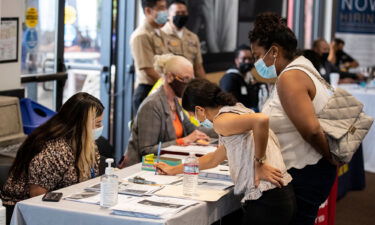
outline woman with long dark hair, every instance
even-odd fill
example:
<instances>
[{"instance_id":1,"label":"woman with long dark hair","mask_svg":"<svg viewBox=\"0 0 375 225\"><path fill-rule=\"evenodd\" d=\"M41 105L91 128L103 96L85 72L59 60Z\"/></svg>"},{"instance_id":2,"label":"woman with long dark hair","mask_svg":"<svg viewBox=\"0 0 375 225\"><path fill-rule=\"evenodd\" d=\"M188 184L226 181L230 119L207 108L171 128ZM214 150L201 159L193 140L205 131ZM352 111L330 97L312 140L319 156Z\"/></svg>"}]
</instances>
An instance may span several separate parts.
<instances>
[{"instance_id":1,"label":"woman with long dark hair","mask_svg":"<svg viewBox=\"0 0 375 225\"><path fill-rule=\"evenodd\" d=\"M276 14L267 13L259 15L256 19L254 27L249 36L253 55L256 61L254 65L259 75L265 79L277 79L275 88L261 111L270 117L270 127L275 133L279 140L284 161L289 172L293 178L292 182L297 202L297 213L293 224L313 225L320 205L326 200L336 177L336 167L332 159L326 137L317 119L317 115L327 103L331 93L321 82L322 78L314 75L318 73L311 62L304 57L297 55L297 40L294 34L282 18Z\"/></svg>"},{"instance_id":2,"label":"woman with long dark hair","mask_svg":"<svg viewBox=\"0 0 375 225\"><path fill-rule=\"evenodd\" d=\"M96 150L95 139L99 137L102 130L102 120L104 107L98 99L86 93L77 93L70 98L62 107L58 113L45 123L33 131L26 139L20 147L14 162L10 169L9 176L5 184L1 193L1 197L5 206L12 207L19 201L74 184L91 178L98 174L99 155Z\"/></svg>"},{"instance_id":3,"label":"woman with long dark hair","mask_svg":"<svg viewBox=\"0 0 375 225\"><path fill-rule=\"evenodd\" d=\"M232 95L224 92L216 85L204 79L195 79L190 82L184 92L182 103L183 107L192 115L207 126L211 125L219 136L219 146L216 151L205 155L199 158L199 170L215 167L228 158L230 174L234 183L234 194L243 195L242 202L245 213L242 224L273 225L286 225L290 223L294 214L295 206L295 201L292 188L289 184L291 177L287 172L283 161L276 136L273 133L268 127L268 117L264 114L260 113L256 113L236 101ZM162 174L175 174L183 172L183 165L172 167L164 163L159 163L155 165Z\"/></svg>"}]
</instances>

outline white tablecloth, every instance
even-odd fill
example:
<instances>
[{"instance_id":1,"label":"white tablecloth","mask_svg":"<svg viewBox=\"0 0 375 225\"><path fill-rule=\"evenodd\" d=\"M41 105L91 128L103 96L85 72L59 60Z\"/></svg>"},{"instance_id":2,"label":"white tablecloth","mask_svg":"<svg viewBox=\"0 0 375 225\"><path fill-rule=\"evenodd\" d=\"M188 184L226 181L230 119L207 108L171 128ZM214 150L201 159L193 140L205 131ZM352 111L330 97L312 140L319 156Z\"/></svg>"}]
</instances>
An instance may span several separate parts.
<instances>
[{"instance_id":1,"label":"white tablecloth","mask_svg":"<svg viewBox=\"0 0 375 225\"><path fill-rule=\"evenodd\" d=\"M364 104L364 112L371 117L375 118L375 89L373 88L369 89L361 88L355 85L341 85L338 87L345 89L349 92ZM375 173L375 125L373 124L370 130L367 135L363 141L362 146L363 146L364 166L366 171Z\"/></svg>"},{"instance_id":2,"label":"white tablecloth","mask_svg":"<svg viewBox=\"0 0 375 225\"><path fill-rule=\"evenodd\" d=\"M111 215L109 209L104 209L97 205L93 205L64 200L57 202L45 202L41 200L42 196L35 197L18 203L15 208L11 223L13 225L65 225L69 224L80 225L131 225L160 225L164 224L171 225L191 225L189 224L203 225L210 224L240 207L240 199L236 197L235 198L232 191L217 202L211 203L203 202L195 206L186 209L178 213L174 216L166 220L158 220L139 218ZM86 187L98 183L100 178L96 178L91 180L62 189L57 191L63 192L63 196L67 196L82 191ZM120 178L129 176L140 171L140 163L116 172Z\"/></svg>"}]
</instances>

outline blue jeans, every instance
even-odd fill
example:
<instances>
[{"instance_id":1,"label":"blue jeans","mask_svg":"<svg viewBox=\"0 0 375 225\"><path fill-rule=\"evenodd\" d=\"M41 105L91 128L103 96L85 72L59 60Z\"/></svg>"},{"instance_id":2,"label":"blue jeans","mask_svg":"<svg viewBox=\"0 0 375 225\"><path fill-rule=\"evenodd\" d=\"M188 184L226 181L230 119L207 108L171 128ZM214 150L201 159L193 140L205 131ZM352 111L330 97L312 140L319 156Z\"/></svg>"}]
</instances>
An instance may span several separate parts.
<instances>
[{"instance_id":1,"label":"blue jeans","mask_svg":"<svg viewBox=\"0 0 375 225\"><path fill-rule=\"evenodd\" d=\"M293 186L297 204L297 211L292 224L295 225L314 225L315 220L320 206L328 197L336 177L337 167L331 164L325 159L321 159L317 164L313 165L309 165L301 169L290 168L288 171L293 178L292 183Z\"/></svg>"}]
</instances>

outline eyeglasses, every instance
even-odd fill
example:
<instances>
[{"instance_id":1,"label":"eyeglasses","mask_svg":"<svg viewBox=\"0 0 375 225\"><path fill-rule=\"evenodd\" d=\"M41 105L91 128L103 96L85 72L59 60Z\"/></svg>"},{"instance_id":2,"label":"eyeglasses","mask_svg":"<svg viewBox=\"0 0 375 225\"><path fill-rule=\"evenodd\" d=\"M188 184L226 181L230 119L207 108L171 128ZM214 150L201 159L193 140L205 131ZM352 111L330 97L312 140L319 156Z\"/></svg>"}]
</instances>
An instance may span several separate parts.
<instances>
[{"instance_id":1,"label":"eyeglasses","mask_svg":"<svg viewBox=\"0 0 375 225\"><path fill-rule=\"evenodd\" d=\"M186 78L188 77L183 78L175 74L173 74L174 78L179 81L183 83L187 83L192 79L190 78Z\"/></svg>"}]
</instances>

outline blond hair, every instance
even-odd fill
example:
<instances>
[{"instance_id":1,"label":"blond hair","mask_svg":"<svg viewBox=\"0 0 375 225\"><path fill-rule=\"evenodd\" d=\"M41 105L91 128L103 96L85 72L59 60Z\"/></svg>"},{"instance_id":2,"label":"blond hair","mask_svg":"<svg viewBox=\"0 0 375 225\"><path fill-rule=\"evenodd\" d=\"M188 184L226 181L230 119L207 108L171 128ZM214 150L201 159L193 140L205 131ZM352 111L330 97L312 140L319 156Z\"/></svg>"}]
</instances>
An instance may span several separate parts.
<instances>
[{"instance_id":1,"label":"blond hair","mask_svg":"<svg viewBox=\"0 0 375 225\"><path fill-rule=\"evenodd\" d=\"M182 64L188 65L192 67L193 67L192 63L189 60L182 56L170 54L165 54L163 55L155 55L154 58L154 69L160 74L164 75L168 72L170 72L175 69Z\"/></svg>"},{"instance_id":2,"label":"blond hair","mask_svg":"<svg viewBox=\"0 0 375 225\"><path fill-rule=\"evenodd\" d=\"M78 167L80 181L84 181L89 179L91 174L91 168L93 168L96 162L96 154L95 156L96 146L95 141L93 137L92 130L92 124L96 117L96 109L93 107L91 107L88 112L87 116L87 120L84 127L81 137L82 149L81 153L78 157L77 167Z\"/></svg>"}]
</instances>

